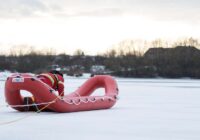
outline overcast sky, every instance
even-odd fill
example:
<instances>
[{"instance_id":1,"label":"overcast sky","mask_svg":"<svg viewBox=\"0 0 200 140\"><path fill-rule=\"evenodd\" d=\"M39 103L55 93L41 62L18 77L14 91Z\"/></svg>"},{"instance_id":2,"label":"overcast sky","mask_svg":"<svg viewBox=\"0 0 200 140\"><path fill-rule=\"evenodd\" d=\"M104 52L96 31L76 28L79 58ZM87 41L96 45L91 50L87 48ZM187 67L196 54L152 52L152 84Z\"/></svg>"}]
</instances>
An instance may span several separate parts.
<instances>
[{"instance_id":1,"label":"overcast sky","mask_svg":"<svg viewBox=\"0 0 200 140\"><path fill-rule=\"evenodd\" d=\"M200 1L196 0L190 0L186 1L180 0L0 0L0 47L10 46L23 44L32 45L38 48L45 48L50 47L54 48L59 52L65 51L65 52L70 53L79 48L83 50L87 53L93 54L104 51L108 48L124 39L141 39L152 40L157 38L172 39L183 37L191 37L200 38L200 7Z\"/></svg>"}]
</instances>

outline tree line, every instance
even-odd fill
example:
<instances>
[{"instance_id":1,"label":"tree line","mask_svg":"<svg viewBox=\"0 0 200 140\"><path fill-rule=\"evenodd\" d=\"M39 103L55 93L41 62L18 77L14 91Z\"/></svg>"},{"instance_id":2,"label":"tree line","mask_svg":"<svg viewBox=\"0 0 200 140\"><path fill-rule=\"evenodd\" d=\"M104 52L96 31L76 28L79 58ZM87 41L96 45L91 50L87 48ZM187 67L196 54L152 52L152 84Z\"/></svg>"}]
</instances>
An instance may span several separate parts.
<instances>
[{"instance_id":1,"label":"tree line","mask_svg":"<svg viewBox=\"0 0 200 140\"><path fill-rule=\"evenodd\" d=\"M178 78L183 77L200 78L200 50L198 49L199 45L197 40L191 38L175 44L174 46L168 47L164 47L166 43L161 40L156 40L152 43L152 47L148 48L145 52L143 48L142 50L136 49L135 45L139 45L133 41L128 41L120 42L117 47L109 50L103 54L101 54L94 56L84 54L84 51L78 49L73 55L63 54L56 55L52 50L45 53L37 52L33 48L29 49L27 53L22 53L23 51L17 54L14 50L10 55L0 55L0 71L7 70L14 72L26 72L39 73L47 71L51 65L55 65L54 64L67 67L68 66L79 65L84 67L84 72L90 72L91 66L96 65L101 65L105 66L108 71L109 69L109 74L117 76L126 77L159 77ZM145 46L145 42L143 42L142 46Z\"/></svg>"}]
</instances>

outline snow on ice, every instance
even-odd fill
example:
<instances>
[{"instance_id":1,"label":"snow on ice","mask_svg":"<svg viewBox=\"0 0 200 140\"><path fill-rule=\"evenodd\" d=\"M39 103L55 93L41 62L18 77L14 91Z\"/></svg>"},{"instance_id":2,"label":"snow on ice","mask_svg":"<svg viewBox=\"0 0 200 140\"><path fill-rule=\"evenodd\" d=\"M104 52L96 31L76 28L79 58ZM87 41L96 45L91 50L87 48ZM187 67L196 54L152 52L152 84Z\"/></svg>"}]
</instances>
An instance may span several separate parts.
<instances>
[{"instance_id":1,"label":"snow on ice","mask_svg":"<svg viewBox=\"0 0 200 140\"><path fill-rule=\"evenodd\" d=\"M53 140L57 139L62 140L105 140L109 139L118 140L200 140L200 80L184 79L146 79L116 78L119 88L119 100L113 108L106 110L88 111L84 112L66 113L60 113L46 112L38 113L30 112L28 113L18 112L10 108L1 106L0 111L0 122L12 121L25 116L30 115L29 117L7 125L0 125L0 140L34 140L39 139ZM70 93L80 86L89 77L75 78L65 77L65 92ZM4 85L5 81L0 80L0 105L4 105L6 104L4 96ZM103 94L103 90L102 89L95 91L95 94Z\"/></svg>"}]
</instances>

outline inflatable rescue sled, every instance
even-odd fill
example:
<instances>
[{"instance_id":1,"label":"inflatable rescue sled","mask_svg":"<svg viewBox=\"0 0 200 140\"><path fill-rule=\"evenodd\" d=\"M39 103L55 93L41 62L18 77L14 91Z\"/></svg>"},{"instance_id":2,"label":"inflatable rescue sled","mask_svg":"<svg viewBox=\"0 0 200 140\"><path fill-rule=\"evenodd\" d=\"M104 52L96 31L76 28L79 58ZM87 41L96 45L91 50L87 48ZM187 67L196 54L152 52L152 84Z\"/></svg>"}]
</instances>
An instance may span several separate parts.
<instances>
[{"instance_id":1,"label":"inflatable rescue sled","mask_svg":"<svg viewBox=\"0 0 200 140\"><path fill-rule=\"evenodd\" d=\"M89 79L74 92L63 97L62 98L56 95L56 91L43 82L35 76L28 74L14 74L7 78L5 85L5 94L6 102L13 108L19 111L39 111L37 112L43 111L66 112L87 111L91 110L106 109L110 108L116 103L117 99L118 91L118 87L116 81L111 76L103 75L98 75L93 77ZM20 91L23 90L30 92L34 98L34 101L24 100L28 97L23 97ZM98 88L105 88L105 94L102 96L93 96L91 95Z\"/></svg>"}]
</instances>

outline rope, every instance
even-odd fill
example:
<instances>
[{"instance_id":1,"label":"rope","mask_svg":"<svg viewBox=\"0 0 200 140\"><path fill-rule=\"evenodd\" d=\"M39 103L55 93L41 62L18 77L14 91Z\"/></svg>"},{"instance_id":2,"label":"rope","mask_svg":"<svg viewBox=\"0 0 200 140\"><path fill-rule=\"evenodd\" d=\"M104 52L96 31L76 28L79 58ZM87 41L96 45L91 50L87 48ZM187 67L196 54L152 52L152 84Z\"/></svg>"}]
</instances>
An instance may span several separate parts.
<instances>
[{"instance_id":1,"label":"rope","mask_svg":"<svg viewBox=\"0 0 200 140\"><path fill-rule=\"evenodd\" d=\"M5 107L14 107L12 108L19 107L23 107L34 106L45 105L51 103L49 104L54 103L56 102L54 101L50 101L52 102L46 102L35 104L37 103L23 105L10 105L8 104L4 105L0 105L0 108Z\"/></svg>"},{"instance_id":2,"label":"rope","mask_svg":"<svg viewBox=\"0 0 200 140\"><path fill-rule=\"evenodd\" d=\"M33 114L30 114L20 118L16 119L10 121L0 122L0 127L2 125L6 125L14 123L27 118L35 115L38 113L39 113L45 109L50 105L56 102L56 101L59 97L58 95L55 99L50 102L45 106L37 111Z\"/></svg>"},{"instance_id":3,"label":"rope","mask_svg":"<svg viewBox=\"0 0 200 140\"><path fill-rule=\"evenodd\" d=\"M9 106L12 107L21 107L34 106L44 105L48 104L55 103L55 101L50 101L52 102L47 102L41 103L35 104L37 103L23 105L7 105L9 108Z\"/></svg>"},{"instance_id":4,"label":"rope","mask_svg":"<svg viewBox=\"0 0 200 140\"><path fill-rule=\"evenodd\" d=\"M79 105L83 102L84 103L92 102L93 103L97 101L98 100L94 97L93 99L88 98L84 98L88 100L85 101L84 99L79 99L79 100L77 103L75 100L71 99L68 101L69 100L65 100L65 102L71 105L74 104L75 105ZM116 99L108 96L103 96L105 97L99 98L103 100L103 101L107 99L108 99L112 101L116 101L114 100Z\"/></svg>"},{"instance_id":5,"label":"rope","mask_svg":"<svg viewBox=\"0 0 200 140\"><path fill-rule=\"evenodd\" d=\"M0 122L0 126L3 125L11 124L27 118L31 116L36 115L38 113L39 113L45 109L50 105L56 102L57 99L61 97L57 96L55 99L50 102L42 103L36 105L45 105L45 104L47 105L42 108L36 111L35 114L26 115L26 116L16 119L10 121ZM12 106L10 107L22 107L29 106L33 106L36 104L32 104L28 105L1 105L0 108L7 106L6 107ZM36 77L33 79L36 80L40 82L46 86L46 87L50 88L47 84L43 82ZM34 77L22 77L25 78L30 79ZM12 76L16 78L18 77L14 76Z\"/></svg>"},{"instance_id":6,"label":"rope","mask_svg":"<svg viewBox=\"0 0 200 140\"><path fill-rule=\"evenodd\" d=\"M40 109L35 112L35 114L30 114L20 118L13 120L5 122L0 122L0 126L3 125L11 124L22 120L35 115L38 113L39 113L45 109L50 105L56 102L56 100L60 98L60 96L57 96L55 99L50 102L36 104L24 105L9 105L7 106L16 107L20 107L29 106L38 105L42 105L47 104L47 105ZM70 100L70 102L69 102L65 100L66 103L71 104L80 105L82 101L84 103L92 102L96 102L97 100L95 97L94 100L91 100L87 98L86 97L87 101L85 101L81 99L80 99L78 103L75 102L75 100ZM115 99L111 97L107 96L105 96L100 99L105 100L106 98L111 100L115 101Z\"/></svg>"},{"instance_id":7,"label":"rope","mask_svg":"<svg viewBox=\"0 0 200 140\"><path fill-rule=\"evenodd\" d=\"M77 91L73 93L77 95L79 96L77 97L81 97L79 93Z\"/></svg>"}]
</instances>

